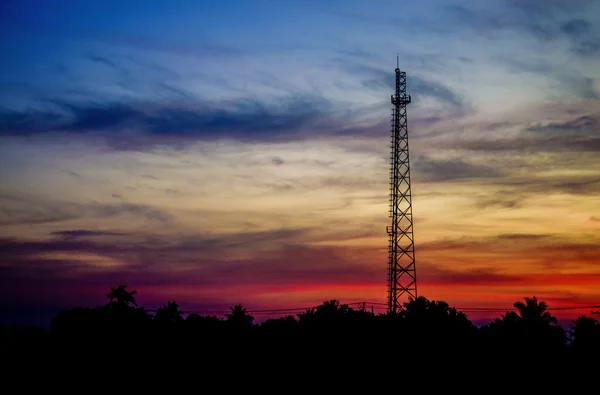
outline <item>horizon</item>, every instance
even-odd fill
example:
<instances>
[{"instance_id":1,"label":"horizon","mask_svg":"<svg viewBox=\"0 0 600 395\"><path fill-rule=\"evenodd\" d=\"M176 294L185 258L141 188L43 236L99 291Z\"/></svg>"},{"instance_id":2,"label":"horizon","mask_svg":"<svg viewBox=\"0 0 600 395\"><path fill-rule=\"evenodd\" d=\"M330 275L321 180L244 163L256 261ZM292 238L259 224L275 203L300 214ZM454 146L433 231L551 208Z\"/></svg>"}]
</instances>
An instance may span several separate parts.
<instances>
[{"instance_id":1,"label":"horizon","mask_svg":"<svg viewBox=\"0 0 600 395\"><path fill-rule=\"evenodd\" d=\"M498 317L525 297L536 296L564 324L600 305L600 68L600 2L595 1L479 0L432 1L401 5L393 1L288 1L191 1L101 2L10 0L0 4L0 50L7 55L0 66L0 321L47 324L52 312L69 307L104 304L109 287L124 284L139 292L138 304L156 309L170 300L199 311L223 311L240 302L250 311L315 306L326 300L386 302L390 116L396 58L407 75L407 92L413 99L407 109L418 295L467 309L472 322Z\"/></svg>"},{"instance_id":2,"label":"horizon","mask_svg":"<svg viewBox=\"0 0 600 395\"><path fill-rule=\"evenodd\" d=\"M304 313L317 308L331 300L326 300L312 306L307 306L277 309L248 310L243 303L232 304L228 306L222 305L214 305L212 311L204 305L199 309L194 309L193 305L187 304L188 309L182 309L182 305L173 300L169 300L163 304L149 307L137 302L137 306L153 316L162 308L166 307L168 302L176 302L183 319L194 314L206 317L216 317L220 319L226 319L226 313L230 313L237 304L243 306L247 313L253 317L253 323L258 326L270 319L284 318L291 316L297 319ZM503 319L508 312L518 312L518 308L513 306L507 309L491 309L485 308L481 309L456 306L448 303L448 308L455 309L459 313L463 313L469 321L478 328L486 326L497 319ZM58 313L68 311L74 308L97 308L109 305L107 295L105 302L94 305L85 306L81 305L73 305L44 312L44 316L34 315L25 320L0 322L0 325L13 326L34 326L47 330L51 329L51 321ZM569 311L575 318L586 317L595 319L599 312L600 305L583 307L564 307L556 309L549 307L545 309L556 319L556 311ZM337 301L342 305L348 306L350 310L358 311L364 306L365 310L377 316L388 314L386 303L370 302L365 301L357 302L344 302ZM568 332L575 322L572 318L557 319L556 325L561 327ZM126 286L127 291L137 291ZM431 300L431 302L447 302L440 300ZM518 302L524 302L524 298ZM474 313L476 318L471 317ZM138 299L139 295L134 297Z\"/></svg>"}]
</instances>

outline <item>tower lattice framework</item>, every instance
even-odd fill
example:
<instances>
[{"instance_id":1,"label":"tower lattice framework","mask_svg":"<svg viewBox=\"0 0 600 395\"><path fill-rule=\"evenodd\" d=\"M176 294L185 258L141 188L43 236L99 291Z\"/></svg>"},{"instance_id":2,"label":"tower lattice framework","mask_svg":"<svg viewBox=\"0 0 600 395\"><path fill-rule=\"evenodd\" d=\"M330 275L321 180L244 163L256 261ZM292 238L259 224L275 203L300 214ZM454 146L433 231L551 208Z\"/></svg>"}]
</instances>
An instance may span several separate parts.
<instances>
[{"instance_id":1,"label":"tower lattice framework","mask_svg":"<svg viewBox=\"0 0 600 395\"><path fill-rule=\"evenodd\" d=\"M403 300L410 298L417 299L417 289L412 208L407 117L407 106L411 101L411 96L406 94L406 73L399 70L398 64L395 73L396 80L395 87L395 93L391 97L392 109L391 132L390 185L390 207L389 216L392 224L386 228L389 236L388 261L388 279L389 283L388 296L388 312L397 314L403 307Z\"/></svg>"}]
</instances>

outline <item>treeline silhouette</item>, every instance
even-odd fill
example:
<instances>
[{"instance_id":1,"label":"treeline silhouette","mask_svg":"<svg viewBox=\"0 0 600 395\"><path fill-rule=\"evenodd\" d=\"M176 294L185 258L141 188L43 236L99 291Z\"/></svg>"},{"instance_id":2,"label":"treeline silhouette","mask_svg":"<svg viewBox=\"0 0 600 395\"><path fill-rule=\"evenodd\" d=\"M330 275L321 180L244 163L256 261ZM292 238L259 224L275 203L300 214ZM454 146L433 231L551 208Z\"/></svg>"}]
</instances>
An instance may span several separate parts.
<instances>
[{"instance_id":1,"label":"treeline silhouette","mask_svg":"<svg viewBox=\"0 0 600 395\"><path fill-rule=\"evenodd\" d=\"M575 320L570 330L564 330L547 310L548 306L534 296L515 303L516 312L510 311L482 327L475 326L466 315L442 301L429 300L424 297L408 300L399 314L374 314L363 307L354 309L335 300L326 301L295 316L268 319L259 324L254 324L254 317L240 304L233 306L225 317L203 316L193 313L185 315L176 302L170 301L153 314L135 302L136 291L128 291L126 285L111 288L106 305L94 307L81 307L60 312L53 318L49 329L9 326L2 327L2 351L20 354L26 349L29 356L76 355L82 360L117 353L132 355L152 349L153 355L199 355L206 360L223 363L249 363L248 355L260 355L276 365L304 358L322 363L346 363L356 367L366 364L386 364L390 358L403 362L402 355L434 355L448 360L453 358L473 366L487 359L509 358L513 362L524 359L530 363L560 364L564 361L597 361L600 349L600 325L594 317L582 315Z\"/></svg>"}]
</instances>

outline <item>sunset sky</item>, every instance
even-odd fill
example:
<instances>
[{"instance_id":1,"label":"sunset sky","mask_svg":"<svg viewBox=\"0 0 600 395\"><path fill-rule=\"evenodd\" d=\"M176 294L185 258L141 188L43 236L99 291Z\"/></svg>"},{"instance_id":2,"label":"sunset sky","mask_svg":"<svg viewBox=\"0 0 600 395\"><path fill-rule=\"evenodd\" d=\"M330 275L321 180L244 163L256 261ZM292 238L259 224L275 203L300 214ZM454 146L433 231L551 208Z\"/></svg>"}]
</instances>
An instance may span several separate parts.
<instances>
[{"instance_id":1,"label":"sunset sky","mask_svg":"<svg viewBox=\"0 0 600 395\"><path fill-rule=\"evenodd\" d=\"M461 308L500 309L492 312L467 312L472 320L499 316L517 301L533 294L554 308L582 307L551 312L563 320L588 313L600 301L600 1L570 0L273 1L142 0L76 1L9 0L0 2L0 317L4 320L45 324L58 308L103 304L110 286L125 284L138 291L139 303L153 309L175 299L184 311L222 311L240 302L251 310L308 307L326 300L386 302L390 113L397 53L413 101L408 111L418 294Z\"/></svg>"}]
</instances>

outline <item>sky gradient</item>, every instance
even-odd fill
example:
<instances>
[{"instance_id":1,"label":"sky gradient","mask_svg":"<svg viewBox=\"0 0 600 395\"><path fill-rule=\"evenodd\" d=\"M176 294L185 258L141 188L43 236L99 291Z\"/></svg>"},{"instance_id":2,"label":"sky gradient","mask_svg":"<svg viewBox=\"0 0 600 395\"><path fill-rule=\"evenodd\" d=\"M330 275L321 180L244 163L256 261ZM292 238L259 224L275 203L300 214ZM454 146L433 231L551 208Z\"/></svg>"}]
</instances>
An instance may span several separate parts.
<instances>
[{"instance_id":1,"label":"sky gradient","mask_svg":"<svg viewBox=\"0 0 600 395\"><path fill-rule=\"evenodd\" d=\"M185 311L218 311L240 302L250 309L305 307L327 300L386 302L390 98L397 53L413 102L408 107L416 259L419 294L457 307L510 309L514 302L534 295L556 309L579 306L583 309L551 311L563 320L591 312L588 306L600 305L600 5L600 1L560 0L368 1L71 1L8 0L0 3L0 173L0 309L15 321L44 320L59 308L104 303L109 287L124 283L139 291L139 303L153 309L175 299ZM469 318L499 317L501 312L471 312Z\"/></svg>"}]
</instances>

